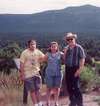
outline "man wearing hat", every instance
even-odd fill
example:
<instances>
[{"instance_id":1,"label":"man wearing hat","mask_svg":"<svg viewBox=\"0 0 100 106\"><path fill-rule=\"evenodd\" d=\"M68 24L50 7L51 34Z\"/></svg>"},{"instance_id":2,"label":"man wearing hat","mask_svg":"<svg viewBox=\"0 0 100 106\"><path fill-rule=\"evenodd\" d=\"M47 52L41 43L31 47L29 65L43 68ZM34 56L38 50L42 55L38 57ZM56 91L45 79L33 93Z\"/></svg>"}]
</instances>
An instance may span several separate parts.
<instances>
[{"instance_id":1,"label":"man wearing hat","mask_svg":"<svg viewBox=\"0 0 100 106\"><path fill-rule=\"evenodd\" d=\"M84 65L86 55L85 57L85 55L84 50L81 45L80 45L76 43L77 35L70 32L71 33L67 33L67 35L65 37L66 43L68 44L64 51L65 67L65 73L67 88L69 94L69 98L70 102L69 106L83 106L83 101L82 94L80 90L79 83L79 79L81 71Z\"/></svg>"}]
</instances>

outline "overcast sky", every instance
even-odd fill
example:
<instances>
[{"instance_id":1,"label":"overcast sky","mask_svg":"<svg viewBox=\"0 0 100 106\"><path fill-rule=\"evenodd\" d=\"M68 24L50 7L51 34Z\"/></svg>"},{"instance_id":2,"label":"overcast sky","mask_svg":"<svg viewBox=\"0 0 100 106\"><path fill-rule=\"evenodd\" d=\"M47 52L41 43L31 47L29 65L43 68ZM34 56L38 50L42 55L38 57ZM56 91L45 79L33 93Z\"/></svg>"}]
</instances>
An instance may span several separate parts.
<instances>
[{"instance_id":1,"label":"overcast sky","mask_svg":"<svg viewBox=\"0 0 100 106\"><path fill-rule=\"evenodd\" d=\"M17 14L30 14L44 11L49 10L61 9L71 6L78 6L86 4L89 4L94 5L100 7L100 0L0 0L0 14L2 13Z\"/></svg>"}]
</instances>

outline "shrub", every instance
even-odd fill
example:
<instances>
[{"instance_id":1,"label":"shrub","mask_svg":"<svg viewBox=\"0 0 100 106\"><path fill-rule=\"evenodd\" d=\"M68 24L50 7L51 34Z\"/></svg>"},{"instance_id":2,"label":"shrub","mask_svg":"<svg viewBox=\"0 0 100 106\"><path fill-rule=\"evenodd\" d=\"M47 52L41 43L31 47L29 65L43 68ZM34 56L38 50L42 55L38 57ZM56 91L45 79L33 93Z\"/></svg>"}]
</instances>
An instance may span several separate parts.
<instances>
[{"instance_id":1,"label":"shrub","mask_svg":"<svg viewBox=\"0 0 100 106\"><path fill-rule=\"evenodd\" d=\"M83 68L81 75L81 86L83 91L90 91L93 87L95 84L95 79L96 77L95 72L90 68L92 67L87 66Z\"/></svg>"}]
</instances>

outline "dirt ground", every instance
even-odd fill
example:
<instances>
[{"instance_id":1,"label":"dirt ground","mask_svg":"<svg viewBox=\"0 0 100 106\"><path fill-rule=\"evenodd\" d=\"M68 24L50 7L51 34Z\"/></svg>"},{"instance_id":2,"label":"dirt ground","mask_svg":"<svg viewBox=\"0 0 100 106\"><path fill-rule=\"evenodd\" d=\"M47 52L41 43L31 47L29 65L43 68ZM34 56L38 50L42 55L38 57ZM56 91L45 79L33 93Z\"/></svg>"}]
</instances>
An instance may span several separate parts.
<instances>
[{"instance_id":1,"label":"dirt ground","mask_svg":"<svg viewBox=\"0 0 100 106\"><path fill-rule=\"evenodd\" d=\"M99 95L87 94L83 94L84 106L99 106L98 102L96 101L99 100L100 100L100 96ZM69 103L68 96L64 97L60 97L59 102L59 106L68 106ZM43 106L46 106L46 96L44 95L42 95L42 100L43 98L42 103L43 101ZM29 96L28 100L28 104L24 106L33 106L32 103L31 99L30 98ZM51 106L54 106L54 103L52 99L51 104ZM20 103L19 106L22 106Z\"/></svg>"},{"instance_id":2,"label":"dirt ground","mask_svg":"<svg viewBox=\"0 0 100 106\"><path fill-rule=\"evenodd\" d=\"M23 106L22 100L23 99L22 95L23 96L22 92L23 94L22 90L11 89L7 90L8 89L4 90L5 89L1 90L0 88L0 106ZM100 92L95 92L97 93L91 92L93 93L87 93L83 94L83 96L84 106L100 106L99 103L100 105ZM59 101L59 106L68 106L69 102L68 96L60 96ZM42 97L42 101L44 105L42 106L46 106L46 93L44 88L43 90L45 91L41 91ZM28 104L24 106L33 106L30 96L29 94L28 97ZM52 106L54 106L54 103L52 98L51 105Z\"/></svg>"}]
</instances>

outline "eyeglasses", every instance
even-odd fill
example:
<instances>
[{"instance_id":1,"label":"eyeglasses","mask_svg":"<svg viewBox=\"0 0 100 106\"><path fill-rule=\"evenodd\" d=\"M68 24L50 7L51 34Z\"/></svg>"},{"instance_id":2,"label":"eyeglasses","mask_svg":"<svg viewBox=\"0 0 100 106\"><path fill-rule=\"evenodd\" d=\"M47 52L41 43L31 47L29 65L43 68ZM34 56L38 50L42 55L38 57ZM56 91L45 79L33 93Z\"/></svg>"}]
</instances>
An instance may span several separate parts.
<instances>
[{"instance_id":1,"label":"eyeglasses","mask_svg":"<svg viewBox=\"0 0 100 106\"><path fill-rule=\"evenodd\" d=\"M69 41L72 41L74 39L72 38L68 39L65 40Z\"/></svg>"}]
</instances>

